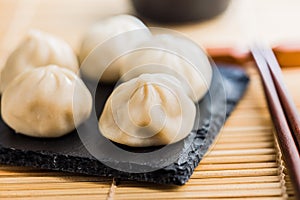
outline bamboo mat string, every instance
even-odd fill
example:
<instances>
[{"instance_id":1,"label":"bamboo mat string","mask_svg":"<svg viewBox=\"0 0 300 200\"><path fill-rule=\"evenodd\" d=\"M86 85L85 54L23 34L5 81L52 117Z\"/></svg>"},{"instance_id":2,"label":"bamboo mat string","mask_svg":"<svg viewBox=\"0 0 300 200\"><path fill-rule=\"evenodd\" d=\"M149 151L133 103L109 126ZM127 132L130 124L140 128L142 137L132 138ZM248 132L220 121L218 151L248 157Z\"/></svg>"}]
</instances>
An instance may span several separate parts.
<instances>
[{"instance_id":1,"label":"bamboo mat string","mask_svg":"<svg viewBox=\"0 0 300 200\"><path fill-rule=\"evenodd\" d=\"M284 199L288 199L288 195L286 186L286 182L285 178L286 176L285 171L285 167L281 151L279 146L278 141L275 134L275 130L273 129L274 138L275 148L277 152L277 161L279 168L278 166L280 180L282 191L283 197Z\"/></svg>"},{"instance_id":2,"label":"bamboo mat string","mask_svg":"<svg viewBox=\"0 0 300 200\"><path fill-rule=\"evenodd\" d=\"M114 200L114 198L115 192L117 188L116 180L114 177L111 184L111 188L110 186L109 190L106 200Z\"/></svg>"}]
</instances>

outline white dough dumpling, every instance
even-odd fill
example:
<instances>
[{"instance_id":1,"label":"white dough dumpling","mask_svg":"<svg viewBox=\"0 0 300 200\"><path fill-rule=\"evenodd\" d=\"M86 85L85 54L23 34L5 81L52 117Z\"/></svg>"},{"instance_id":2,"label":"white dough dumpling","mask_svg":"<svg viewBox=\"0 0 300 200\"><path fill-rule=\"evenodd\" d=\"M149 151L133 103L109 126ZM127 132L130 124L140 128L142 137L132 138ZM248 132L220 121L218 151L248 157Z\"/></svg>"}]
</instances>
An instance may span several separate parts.
<instances>
[{"instance_id":1,"label":"white dough dumpling","mask_svg":"<svg viewBox=\"0 0 300 200\"><path fill-rule=\"evenodd\" d=\"M91 112L92 106L92 98L89 91L81 79L72 71L53 65L37 68L23 73L14 79L7 87L2 96L1 113L3 120L13 129L18 133L35 137L59 137L65 135L71 131L82 122L88 118ZM74 115L73 104L76 104L76 108L80 108ZM76 123L74 122L74 118L76 118Z\"/></svg>"},{"instance_id":2,"label":"white dough dumpling","mask_svg":"<svg viewBox=\"0 0 300 200\"><path fill-rule=\"evenodd\" d=\"M190 99L182 88L179 81L172 76L165 74L145 74L121 84L115 89L106 102L103 112L99 120L99 130L105 137L115 142L135 147L139 147L165 145L179 141L186 137L192 129L194 124L196 113L196 107L193 101Z\"/></svg>"},{"instance_id":3,"label":"white dough dumpling","mask_svg":"<svg viewBox=\"0 0 300 200\"><path fill-rule=\"evenodd\" d=\"M175 35L167 34L154 35L150 40L149 40L137 46L135 51L125 56L123 60L123 66L120 71L122 78L126 81L145 73L166 73L174 76L179 79L190 97L196 102L200 100L205 95L209 88L212 77L212 68L207 56L196 44L189 40Z\"/></svg>"},{"instance_id":4,"label":"white dough dumpling","mask_svg":"<svg viewBox=\"0 0 300 200\"><path fill-rule=\"evenodd\" d=\"M85 66L81 68L83 74L90 79L98 81L101 74L101 81L108 82L116 82L119 78L119 69L122 61L111 63L112 62L124 53L143 41L145 41L151 37L151 34L147 27L137 18L133 16L127 15L118 15L103 19L97 23L88 30L84 37L81 46L79 56L81 63ZM93 53L93 56L88 57L89 53ZM101 49L95 48L99 45ZM86 57L88 61L84 64Z\"/></svg>"},{"instance_id":5,"label":"white dough dumpling","mask_svg":"<svg viewBox=\"0 0 300 200\"><path fill-rule=\"evenodd\" d=\"M37 30L33 30L28 33L26 38L12 53L8 58L6 63L2 71L1 75L0 84L0 89L2 93L9 83L11 81L18 75L23 72L39 67L53 64L63 68L69 69L76 73L79 71L79 66L78 61L76 55L71 47L65 41L61 39L46 33Z\"/></svg>"}]
</instances>

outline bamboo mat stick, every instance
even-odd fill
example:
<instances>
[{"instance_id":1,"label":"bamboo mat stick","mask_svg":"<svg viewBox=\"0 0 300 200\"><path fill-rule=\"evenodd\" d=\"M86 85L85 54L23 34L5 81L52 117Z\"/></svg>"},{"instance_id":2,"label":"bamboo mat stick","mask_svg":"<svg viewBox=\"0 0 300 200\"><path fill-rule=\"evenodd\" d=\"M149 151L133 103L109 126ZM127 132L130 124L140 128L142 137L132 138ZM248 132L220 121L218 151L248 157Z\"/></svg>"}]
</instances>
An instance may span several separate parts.
<instances>
[{"instance_id":1,"label":"bamboo mat stick","mask_svg":"<svg viewBox=\"0 0 300 200\"><path fill-rule=\"evenodd\" d=\"M240 177L259 176L267 176L278 175L278 168L268 168L266 169L248 169L232 170L228 170L210 171L195 171L193 175L194 178L208 178L227 177Z\"/></svg>"},{"instance_id":2,"label":"bamboo mat stick","mask_svg":"<svg viewBox=\"0 0 300 200\"><path fill-rule=\"evenodd\" d=\"M280 197L247 197L241 198L237 197L223 198L224 197L220 198L213 198L201 197L201 200L284 200L284 198ZM193 198L188 198L188 200L199 200L198 196ZM177 199L179 198L172 198L164 197L164 200ZM126 199L122 199L125 200L130 200L130 198L124 198ZM295 200L293 199L288 199L291 200ZM147 199L149 199L148 197ZM187 199L186 197L185 199Z\"/></svg>"},{"instance_id":3,"label":"bamboo mat stick","mask_svg":"<svg viewBox=\"0 0 300 200\"><path fill-rule=\"evenodd\" d=\"M228 164L201 164L197 167L195 171L199 171L208 170L210 171L215 170L223 170L240 169L256 169L269 168L273 168L277 167L277 163L275 162L266 162L262 163L246 163Z\"/></svg>"},{"instance_id":4,"label":"bamboo mat stick","mask_svg":"<svg viewBox=\"0 0 300 200\"><path fill-rule=\"evenodd\" d=\"M22 177L27 176L25 177L30 177L35 176L33 177L45 176L43 177L52 176L58 176L62 177L65 176L67 175L63 173L54 171L47 171L46 173L44 172L38 172L40 171L34 172L30 171L25 173L19 171L18 173L18 171L10 172L4 171L0 171L0 177L8 177L13 176L18 177ZM74 174L75 175L69 174L67 176L77 176Z\"/></svg>"},{"instance_id":5,"label":"bamboo mat stick","mask_svg":"<svg viewBox=\"0 0 300 200\"><path fill-rule=\"evenodd\" d=\"M224 126L222 130L225 131L229 131L233 132L240 131L271 131L272 129L272 127L270 126L260 126L254 125L256 126L248 127L240 127L228 126Z\"/></svg>"},{"instance_id":6,"label":"bamboo mat stick","mask_svg":"<svg viewBox=\"0 0 300 200\"><path fill-rule=\"evenodd\" d=\"M252 149L230 150L217 150L209 152L209 156L228 156L245 155L274 155L274 154L276 151L274 149L270 148L262 148L260 149Z\"/></svg>"},{"instance_id":7,"label":"bamboo mat stick","mask_svg":"<svg viewBox=\"0 0 300 200\"><path fill-rule=\"evenodd\" d=\"M239 131L227 131L223 129L220 134L219 137L234 137L232 138L236 137L239 138L248 137L252 137L252 138L257 136L272 137L273 137L273 133L270 131L271 132L261 131L243 131L245 132Z\"/></svg>"},{"instance_id":8,"label":"bamboo mat stick","mask_svg":"<svg viewBox=\"0 0 300 200\"><path fill-rule=\"evenodd\" d=\"M11 171L23 171L30 172L34 171L32 172L37 171L47 171L45 170L36 168L28 167L13 166L7 165L1 165L0 168L0 170Z\"/></svg>"},{"instance_id":9,"label":"bamboo mat stick","mask_svg":"<svg viewBox=\"0 0 300 200\"><path fill-rule=\"evenodd\" d=\"M272 125L271 120L268 118L261 119L257 118L256 118L252 120L245 120L230 118L226 121L226 125L228 126L243 127L251 127L260 126L264 126L268 127L269 126L271 127Z\"/></svg>"},{"instance_id":10,"label":"bamboo mat stick","mask_svg":"<svg viewBox=\"0 0 300 200\"><path fill-rule=\"evenodd\" d=\"M189 184L204 184L202 185L211 184L229 184L233 183L237 184L246 183L265 183L276 182L280 182L280 177L276 175L272 175L270 176L264 175L266 176L260 176L250 177L244 176L246 177L226 177L214 178L198 179L193 177L193 178L189 180Z\"/></svg>"},{"instance_id":11,"label":"bamboo mat stick","mask_svg":"<svg viewBox=\"0 0 300 200\"><path fill-rule=\"evenodd\" d=\"M234 163L242 163L261 162L274 161L276 160L276 156L274 155L247 155L245 156L231 156L213 157L205 157L201 162L204 164L211 163L209 164Z\"/></svg>"},{"instance_id":12,"label":"bamboo mat stick","mask_svg":"<svg viewBox=\"0 0 300 200\"><path fill-rule=\"evenodd\" d=\"M94 182L107 182L107 184L111 183L112 180L110 178L109 180L105 178L101 177L85 176L75 176L69 177L71 176L65 176L47 177L47 173L45 173L45 176L33 177L11 177L9 176L5 177L1 177L1 183L6 184L11 184L16 183L20 184L25 183L42 183L40 184L49 183L57 183L82 182L87 182L85 181Z\"/></svg>"},{"instance_id":13,"label":"bamboo mat stick","mask_svg":"<svg viewBox=\"0 0 300 200\"><path fill-rule=\"evenodd\" d=\"M223 150L227 149L228 150L232 150L237 149L235 150L242 149L247 149L264 148L269 148L274 147L274 143L272 142L259 142L255 143L246 143L248 144L242 143L224 144L220 144L213 146L213 149L216 150Z\"/></svg>"},{"instance_id":14,"label":"bamboo mat stick","mask_svg":"<svg viewBox=\"0 0 300 200\"><path fill-rule=\"evenodd\" d=\"M181 191L181 192L186 191L204 191L225 190L231 190L252 189L270 189L274 188L276 189L281 188L281 183L277 182L272 182L274 183L257 183L237 184L226 184L206 185L196 185L192 187L186 187L184 186L178 189L171 189L163 187L158 187L146 188L140 187L136 188L123 186L118 188L118 193L127 193L125 192L134 193L155 192L160 191L163 189L164 192L168 192Z\"/></svg>"},{"instance_id":15,"label":"bamboo mat stick","mask_svg":"<svg viewBox=\"0 0 300 200\"><path fill-rule=\"evenodd\" d=\"M27 200L54 200L52 199L59 200L94 200L100 200L105 199L106 195L107 194L94 194L88 195L84 194L86 195L70 195L52 196L29 196L17 198L13 197L6 197L2 199L5 200L20 200L18 199Z\"/></svg>"},{"instance_id":16,"label":"bamboo mat stick","mask_svg":"<svg viewBox=\"0 0 300 200\"><path fill-rule=\"evenodd\" d=\"M245 189L247 190L217 191L219 192L213 191L215 192L207 191L191 191L178 193L174 192L174 193L170 192L168 193L154 192L150 195L147 193L131 193L128 195L130 193L121 194L117 193L115 200L116 199L133 199L131 200L138 199L145 199L172 198L176 199L181 198L214 198L235 197L263 197L278 196L282 195L282 190L280 189L263 189L253 190Z\"/></svg>"},{"instance_id":17,"label":"bamboo mat stick","mask_svg":"<svg viewBox=\"0 0 300 200\"><path fill-rule=\"evenodd\" d=\"M48 196L52 195L52 196L71 195L90 195L92 194L97 195L102 194L107 195L108 188L105 188L101 190L99 187L96 191L94 188L79 188L75 190L71 188L72 189L63 189L65 190L56 189L48 190L50 189L40 190L35 189L31 190L13 191L14 190L1 191L0 195L0 199L6 197L14 197L18 198L19 197L34 196L39 197L44 196Z\"/></svg>"},{"instance_id":18,"label":"bamboo mat stick","mask_svg":"<svg viewBox=\"0 0 300 200\"><path fill-rule=\"evenodd\" d=\"M270 176L265 175L263 176L254 176L234 177L228 177L208 178L200 178L192 177L189 181L187 185L183 186L184 187L190 187L192 188L196 186L215 185L222 185L233 184L237 185L242 184L249 184L262 183L266 184L271 183L281 183L281 179L278 175L274 175ZM158 186L153 184L140 183L124 181L121 181L118 187L119 188L125 187L129 187L136 188L138 191L138 188L142 187L147 188L165 188L178 189L179 192L181 188L180 186L166 186L162 185Z\"/></svg>"},{"instance_id":19,"label":"bamboo mat stick","mask_svg":"<svg viewBox=\"0 0 300 200\"><path fill-rule=\"evenodd\" d=\"M249 137L245 136L246 137L231 137L233 138L227 137L218 137L218 143L234 143L251 142L263 142L272 141L273 139L271 135L267 136L261 136L251 137L253 136Z\"/></svg>"},{"instance_id":20,"label":"bamboo mat stick","mask_svg":"<svg viewBox=\"0 0 300 200\"><path fill-rule=\"evenodd\" d=\"M257 108L253 108L255 109L235 109L233 112L234 116L233 114L232 117L241 117L239 116L248 117L258 117L258 115L259 113L259 116L268 117L270 117L270 113L265 109ZM254 100L253 98L252 102Z\"/></svg>"},{"instance_id":21,"label":"bamboo mat stick","mask_svg":"<svg viewBox=\"0 0 300 200\"><path fill-rule=\"evenodd\" d=\"M56 183L58 182L52 183L51 182L46 184L34 183L20 183L8 184L0 183L0 191L3 190L12 190L17 191L28 190L32 190L34 187L35 189L34 190L46 190L65 189L75 189L73 190L88 188L94 188L95 190L102 189L107 189L106 191L106 193L109 188L109 184L98 183L88 182L81 182L79 185L77 182L63 183Z\"/></svg>"},{"instance_id":22,"label":"bamboo mat stick","mask_svg":"<svg viewBox=\"0 0 300 200\"><path fill-rule=\"evenodd\" d=\"M231 134L223 134L221 133L218 138L218 142L230 142L235 141L233 142L240 141L242 143L247 143L250 139L253 142L262 142L269 141L273 140L273 136L270 134L265 135L257 134L249 134L251 135L245 134L237 134L239 133Z\"/></svg>"},{"instance_id":23,"label":"bamboo mat stick","mask_svg":"<svg viewBox=\"0 0 300 200\"><path fill-rule=\"evenodd\" d=\"M55 200L83 200L81 199L88 200L99 200L103 199L104 196L98 195L83 195L85 196L79 195L75 196L69 195L65 195L63 196L55 196ZM283 200L283 198L281 197L251 197L249 198L207 198L201 198L201 200ZM53 200L54 197L52 196L43 196L38 198L39 200ZM37 198L38 197L27 197L21 199L32 200L36 200ZM199 198L195 197L197 198L188 198L188 200L199 200ZM5 200L15 200L15 198L5 198ZM173 199L175 198L172 198L164 197L164 200ZM130 198L128 197L123 200L130 200ZM290 200L295 200L293 199L292 199ZM119 197L118 199L120 199Z\"/></svg>"},{"instance_id":24,"label":"bamboo mat stick","mask_svg":"<svg viewBox=\"0 0 300 200\"><path fill-rule=\"evenodd\" d=\"M243 184L248 183L246 184L257 183L272 183L277 182L277 183L281 181L279 176L275 175L271 176L264 175L266 176L258 176L232 177L209 178L204 178L206 179L193 177L189 180L188 185L184 186L185 187L191 187L203 185L218 185L223 184L221 185L228 184ZM124 181L121 181L119 186L122 187L135 187L133 188L140 187L147 187L145 188L153 187L157 187L157 185L152 184L140 183ZM179 189L181 188L179 187L175 187Z\"/></svg>"}]
</instances>

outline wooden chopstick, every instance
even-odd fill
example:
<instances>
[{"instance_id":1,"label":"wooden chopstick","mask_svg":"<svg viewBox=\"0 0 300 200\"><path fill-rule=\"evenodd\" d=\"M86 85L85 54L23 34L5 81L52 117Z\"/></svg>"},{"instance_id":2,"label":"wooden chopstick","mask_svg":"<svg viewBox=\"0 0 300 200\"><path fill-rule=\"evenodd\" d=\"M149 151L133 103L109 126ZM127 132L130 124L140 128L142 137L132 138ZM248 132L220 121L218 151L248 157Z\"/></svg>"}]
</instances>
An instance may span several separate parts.
<instances>
[{"instance_id":1,"label":"wooden chopstick","mask_svg":"<svg viewBox=\"0 0 300 200\"><path fill-rule=\"evenodd\" d=\"M285 113L285 115L288 120L287 120L291 128L292 134L296 142L297 147L299 152L300 150L300 117L295 104L284 83L283 78L281 71L281 69L273 52L272 49L267 46L262 49L262 52L264 56L267 61L272 77L274 83L280 100Z\"/></svg>"},{"instance_id":2,"label":"wooden chopstick","mask_svg":"<svg viewBox=\"0 0 300 200\"><path fill-rule=\"evenodd\" d=\"M300 162L299 153L295 142L291 132L286 118L278 96L275 85L273 81L271 73L269 69L268 64L260 48L255 47L250 50L256 62L263 83L265 94L267 99L268 105L277 135L278 141L283 154L283 158L287 166L297 199L300 199Z\"/></svg>"}]
</instances>

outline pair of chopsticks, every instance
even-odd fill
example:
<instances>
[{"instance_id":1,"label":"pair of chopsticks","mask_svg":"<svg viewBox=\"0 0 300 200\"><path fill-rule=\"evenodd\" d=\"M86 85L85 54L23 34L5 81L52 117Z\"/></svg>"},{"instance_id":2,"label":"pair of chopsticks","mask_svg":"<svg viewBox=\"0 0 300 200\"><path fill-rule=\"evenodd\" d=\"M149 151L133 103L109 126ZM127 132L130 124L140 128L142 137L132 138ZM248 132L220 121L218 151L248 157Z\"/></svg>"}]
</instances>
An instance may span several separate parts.
<instances>
[{"instance_id":1,"label":"pair of chopsticks","mask_svg":"<svg viewBox=\"0 0 300 200\"><path fill-rule=\"evenodd\" d=\"M283 78L280 67L274 54L270 47L253 47L251 50L252 55L257 65L263 84L270 112L274 126L276 130L278 142L280 146L283 156L285 162L294 188L297 199L300 199L300 160L299 156L300 146L300 119L295 105L283 82Z\"/></svg>"}]
</instances>

